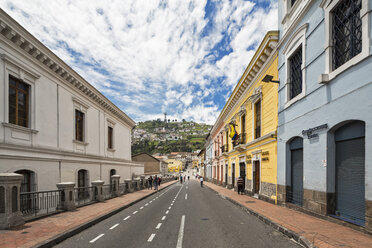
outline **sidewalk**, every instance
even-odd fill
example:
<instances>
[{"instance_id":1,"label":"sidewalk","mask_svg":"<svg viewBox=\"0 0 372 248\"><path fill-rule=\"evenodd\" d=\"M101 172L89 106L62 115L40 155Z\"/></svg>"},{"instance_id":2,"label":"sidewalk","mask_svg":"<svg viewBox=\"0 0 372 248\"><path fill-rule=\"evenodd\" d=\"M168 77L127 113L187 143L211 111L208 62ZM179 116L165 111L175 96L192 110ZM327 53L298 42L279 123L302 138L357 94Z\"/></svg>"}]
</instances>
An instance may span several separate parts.
<instances>
[{"instance_id":1,"label":"sidewalk","mask_svg":"<svg viewBox=\"0 0 372 248\"><path fill-rule=\"evenodd\" d=\"M92 204L87 206L78 208L76 211L69 212L65 212L27 223L21 227L11 230L0 230L0 247L3 248L26 247L38 247L42 244L45 244L49 241L59 239L63 240L66 234L72 235L71 231L75 234L85 229L88 223L91 224L96 223L109 214L125 208L125 207L134 203L156 192L155 190L145 190L137 191L133 193L129 193L122 196L111 199L104 202ZM158 188L160 190L178 181L172 181L163 184Z\"/></svg>"},{"instance_id":2,"label":"sidewalk","mask_svg":"<svg viewBox=\"0 0 372 248\"><path fill-rule=\"evenodd\" d=\"M274 226L281 226L293 232L306 239L311 244L316 247L322 248L337 247L372 247L372 236L357 231L347 227L314 217L294 210L279 206L245 195L238 195L237 192L216 185L209 182L204 182L206 186L232 201L246 208L249 212L257 214L263 217L262 219L269 224L274 222Z\"/></svg>"}]
</instances>

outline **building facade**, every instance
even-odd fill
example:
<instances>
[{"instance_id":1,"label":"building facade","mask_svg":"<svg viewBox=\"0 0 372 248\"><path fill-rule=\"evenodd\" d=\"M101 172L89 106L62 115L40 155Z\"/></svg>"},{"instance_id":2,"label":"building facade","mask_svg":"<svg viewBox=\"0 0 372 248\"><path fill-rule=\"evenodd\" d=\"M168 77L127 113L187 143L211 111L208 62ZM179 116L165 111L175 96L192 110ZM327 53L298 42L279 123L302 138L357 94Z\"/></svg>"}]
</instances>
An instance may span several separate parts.
<instances>
[{"instance_id":1,"label":"building facade","mask_svg":"<svg viewBox=\"0 0 372 248\"><path fill-rule=\"evenodd\" d=\"M53 190L58 182L75 182L78 187L90 186L90 182L99 179L109 183L111 174L120 174L122 179L143 174L143 164L131 161L131 130L136 123L97 90L3 11L0 9L0 103L0 172L16 172L24 175L24 180L22 184L22 191Z\"/></svg>"},{"instance_id":2,"label":"building facade","mask_svg":"<svg viewBox=\"0 0 372 248\"><path fill-rule=\"evenodd\" d=\"M160 160L149 154L145 153L142 153L132 156L132 161L140 162L144 164L144 175L163 175L167 174L168 170L168 164L165 162Z\"/></svg>"},{"instance_id":3,"label":"building facade","mask_svg":"<svg viewBox=\"0 0 372 248\"><path fill-rule=\"evenodd\" d=\"M347 0L334 1L326 0L320 1L301 0L293 1L279 1L280 42L278 46L279 60L279 85L278 134L278 200L317 214L330 216L372 229L372 154L367 152L372 150L371 135L372 137L372 89L371 70L372 66L371 47L372 24L371 19L372 2L368 0L351 1Z\"/></svg>"},{"instance_id":4,"label":"building facade","mask_svg":"<svg viewBox=\"0 0 372 248\"><path fill-rule=\"evenodd\" d=\"M221 134L223 139L222 156L224 160L226 183L229 188L237 188L237 178L242 177L245 184L244 187L247 193L271 202L276 202L277 166L277 142L276 138L277 120L277 114L278 84L271 82L265 82L265 77L269 76L277 80L278 76L276 46L278 42L278 31L270 31L266 35L257 50L226 104L222 113L225 125Z\"/></svg>"},{"instance_id":5,"label":"building facade","mask_svg":"<svg viewBox=\"0 0 372 248\"><path fill-rule=\"evenodd\" d=\"M206 149L205 160L205 175L206 179L211 180L212 180L212 165L213 143L211 142L211 138L209 133L207 137L206 136L206 141L205 145Z\"/></svg>"}]
</instances>

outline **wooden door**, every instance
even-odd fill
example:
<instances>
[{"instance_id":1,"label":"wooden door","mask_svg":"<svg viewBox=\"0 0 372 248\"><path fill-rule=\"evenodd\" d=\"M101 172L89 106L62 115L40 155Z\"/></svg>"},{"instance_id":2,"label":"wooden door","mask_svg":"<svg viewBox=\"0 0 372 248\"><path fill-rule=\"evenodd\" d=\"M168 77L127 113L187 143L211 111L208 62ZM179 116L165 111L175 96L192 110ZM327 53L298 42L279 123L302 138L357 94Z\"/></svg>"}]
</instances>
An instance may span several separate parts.
<instances>
[{"instance_id":1,"label":"wooden door","mask_svg":"<svg viewBox=\"0 0 372 248\"><path fill-rule=\"evenodd\" d=\"M260 186L260 162L258 161L254 161L254 193L259 194Z\"/></svg>"}]
</instances>

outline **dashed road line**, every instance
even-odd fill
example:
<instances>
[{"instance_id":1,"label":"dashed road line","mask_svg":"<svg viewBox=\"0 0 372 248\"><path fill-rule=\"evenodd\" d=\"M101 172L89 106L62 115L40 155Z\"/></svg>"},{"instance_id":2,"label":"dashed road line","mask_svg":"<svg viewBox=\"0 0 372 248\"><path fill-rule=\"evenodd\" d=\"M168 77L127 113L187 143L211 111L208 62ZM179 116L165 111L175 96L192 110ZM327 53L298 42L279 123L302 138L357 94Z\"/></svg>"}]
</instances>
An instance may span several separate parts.
<instances>
[{"instance_id":1,"label":"dashed road line","mask_svg":"<svg viewBox=\"0 0 372 248\"><path fill-rule=\"evenodd\" d=\"M146 203L145 206L148 206L150 204Z\"/></svg>"},{"instance_id":2,"label":"dashed road line","mask_svg":"<svg viewBox=\"0 0 372 248\"><path fill-rule=\"evenodd\" d=\"M137 213L139 211L135 211L132 213L133 215Z\"/></svg>"},{"instance_id":3,"label":"dashed road line","mask_svg":"<svg viewBox=\"0 0 372 248\"><path fill-rule=\"evenodd\" d=\"M162 223L158 223L158 226L157 224L156 229L159 229L161 227Z\"/></svg>"},{"instance_id":4,"label":"dashed road line","mask_svg":"<svg viewBox=\"0 0 372 248\"><path fill-rule=\"evenodd\" d=\"M169 212L169 210L167 210L166 213L167 215Z\"/></svg>"},{"instance_id":5,"label":"dashed road line","mask_svg":"<svg viewBox=\"0 0 372 248\"><path fill-rule=\"evenodd\" d=\"M170 210L171 208L172 207L167 208Z\"/></svg>"},{"instance_id":6,"label":"dashed road line","mask_svg":"<svg viewBox=\"0 0 372 248\"><path fill-rule=\"evenodd\" d=\"M95 238L90 241L90 243L93 243L103 236L105 235L103 234L98 235L96 238Z\"/></svg>"},{"instance_id":7,"label":"dashed road line","mask_svg":"<svg viewBox=\"0 0 372 248\"><path fill-rule=\"evenodd\" d=\"M108 229L112 230L118 226L120 224L116 224L111 227Z\"/></svg>"},{"instance_id":8,"label":"dashed road line","mask_svg":"<svg viewBox=\"0 0 372 248\"><path fill-rule=\"evenodd\" d=\"M161 220L165 220L166 216L163 216Z\"/></svg>"},{"instance_id":9,"label":"dashed road line","mask_svg":"<svg viewBox=\"0 0 372 248\"><path fill-rule=\"evenodd\" d=\"M139 208L141 209L145 208L143 207L143 206Z\"/></svg>"},{"instance_id":10,"label":"dashed road line","mask_svg":"<svg viewBox=\"0 0 372 248\"><path fill-rule=\"evenodd\" d=\"M184 233L184 227L185 219L185 215L183 215L181 219L181 223L180 227L179 232L177 243L177 244L176 248L182 248L183 237Z\"/></svg>"},{"instance_id":11,"label":"dashed road line","mask_svg":"<svg viewBox=\"0 0 372 248\"><path fill-rule=\"evenodd\" d=\"M124 220L124 221L130 218L132 216L128 216L122 220Z\"/></svg>"},{"instance_id":12,"label":"dashed road line","mask_svg":"<svg viewBox=\"0 0 372 248\"><path fill-rule=\"evenodd\" d=\"M187 192L185 195L185 200L187 200Z\"/></svg>"},{"instance_id":13,"label":"dashed road line","mask_svg":"<svg viewBox=\"0 0 372 248\"><path fill-rule=\"evenodd\" d=\"M148 240L146 241L148 242L152 242L152 241L156 234L151 234Z\"/></svg>"}]
</instances>

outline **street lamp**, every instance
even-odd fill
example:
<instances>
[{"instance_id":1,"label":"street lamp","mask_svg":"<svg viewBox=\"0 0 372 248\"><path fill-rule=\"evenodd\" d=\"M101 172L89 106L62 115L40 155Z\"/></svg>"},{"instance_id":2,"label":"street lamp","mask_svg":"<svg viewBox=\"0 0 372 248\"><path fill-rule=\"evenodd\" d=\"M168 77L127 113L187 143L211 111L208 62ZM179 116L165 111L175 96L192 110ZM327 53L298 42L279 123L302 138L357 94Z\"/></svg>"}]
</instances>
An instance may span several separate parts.
<instances>
[{"instance_id":1,"label":"street lamp","mask_svg":"<svg viewBox=\"0 0 372 248\"><path fill-rule=\"evenodd\" d=\"M272 82L274 83L278 83L279 85L280 81L276 80L273 80L273 76L272 75L268 75L268 74L266 75L265 76L262 80L263 82L268 83Z\"/></svg>"}]
</instances>

